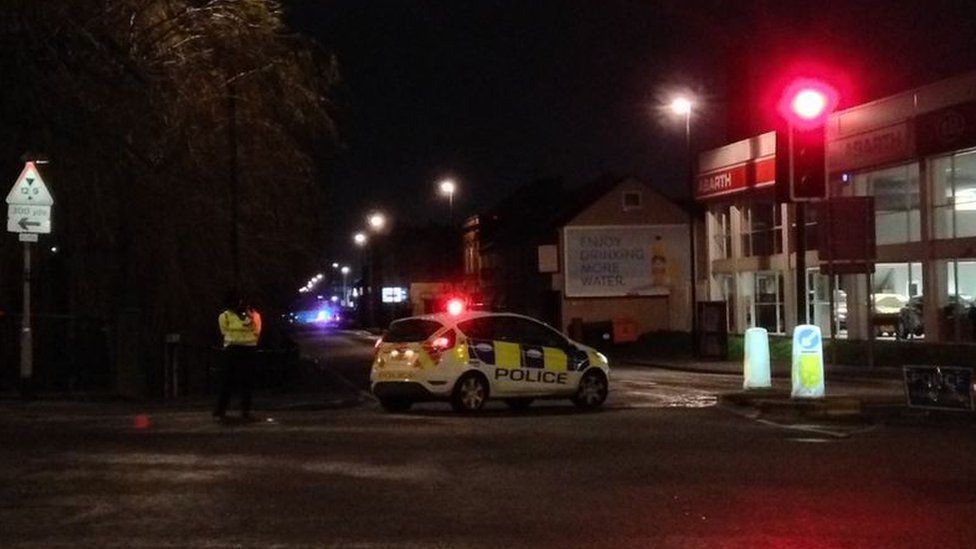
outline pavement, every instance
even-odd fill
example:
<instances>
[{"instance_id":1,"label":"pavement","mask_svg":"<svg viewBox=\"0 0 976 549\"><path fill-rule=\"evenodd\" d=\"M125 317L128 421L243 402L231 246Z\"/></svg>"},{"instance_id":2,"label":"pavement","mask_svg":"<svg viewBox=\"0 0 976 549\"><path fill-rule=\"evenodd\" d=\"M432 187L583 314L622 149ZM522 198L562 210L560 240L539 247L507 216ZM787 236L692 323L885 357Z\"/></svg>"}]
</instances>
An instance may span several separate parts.
<instances>
[{"instance_id":1,"label":"pavement","mask_svg":"<svg viewBox=\"0 0 976 549\"><path fill-rule=\"evenodd\" d=\"M716 395L718 404L733 413L756 420L767 421L782 425L806 421L851 422L867 422L904 413L912 413L907 409L901 369L895 368L871 368L841 365L825 365L825 397L813 399L791 398L791 366L784 363L772 363L771 368L772 383L770 388L745 390L739 387L722 391ZM734 376L740 384L744 373L741 361L708 361L674 358L629 357L618 357L617 363L631 366L710 375Z\"/></svg>"},{"instance_id":2,"label":"pavement","mask_svg":"<svg viewBox=\"0 0 976 549\"><path fill-rule=\"evenodd\" d=\"M682 371L715 374L743 375L743 361L734 361L724 360L708 361L685 358L666 358L646 357L629 355L618 357L619 361L627 364ZM827 379L834 378L902 379L902 372L901 368L856 366L846 365L825 364L824 374ZM791 378L791 364L775 361L771 366L771 375L775 378Z\"/></svg>"}]
</instances>

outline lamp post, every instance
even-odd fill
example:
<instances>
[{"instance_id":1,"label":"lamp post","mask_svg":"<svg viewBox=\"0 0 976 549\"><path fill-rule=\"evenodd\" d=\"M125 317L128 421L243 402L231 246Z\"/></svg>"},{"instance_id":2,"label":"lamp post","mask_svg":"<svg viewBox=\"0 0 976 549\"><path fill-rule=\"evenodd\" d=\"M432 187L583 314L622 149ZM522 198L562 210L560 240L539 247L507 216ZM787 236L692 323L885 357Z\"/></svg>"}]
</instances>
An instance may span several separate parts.
<instances>
[{"instance_id":1,"label":"lamp post","mask_svg":"<svg viewBox=\"0 0 976 549\"><path fill-rule=\"evenodd\" d=\"M368 228L374 235L374 242L370 249L370 275L368 307L370 325L376 325L382 281L381 271L382 267L381 261L382 257L380 249L381 242L379 236L383 234L389 223L388 217L383 213L379 211L374 211L368 215L366 219Z\"/></svg>"},{"instance_id":2,"label":"lamp post","mask_svg":"<svg viewBox=\"0 0 976 549\"><path fill-rule=\"evenodd\" d=\"M348 303L347 278L351 268L347 266L343 266L339 269L342 276L342 305L347 307Z\"/></svg>"},{"instance_id":3,"label":"lamp post","mask_svg":"<svg viewBox=\"0 0 976 549\"><path fill-rule=\"evenodd\" d=\"M369 299L366 295L366 289L368 285L365 259L365 248L368 243L368 235L364 232L360 231L353 234L352 238L354 243L359 249L359 256L360 278L362 285L363 292L359 297L357 307L357 315L361 323L363 320L363 311L361 307L364 299Z\"/></svg>"},{"instance_id":4,"label":"lamp post","mask_svg":"<svg viewBox=\"0 0 976 549\"><path fill-rule=\"evenodd\" d=\"M453 225L453 198L457 188L456 182L451 179L445 179L440 182L438 186L440 194L448 197L449 203L449 222L452 227Z\"/></svg>"},{"instance_id":5,"label":"lamp post","mask_svg":"<svg viewBox=\"0 0 976 549\"><path fill-rule=\"evenodd\" d=\"M691 301L691 331L693 353L698 356L698 322L697 299L697 277L696 254L695 221L694 166L692 155L690 118L693 108L693 102L688 97L678 96L673 99L668 107L675 116L684 117L685 127L685 147L689 202L690 273L691 279L690 297Z\"/></svg>"}]
</instances>

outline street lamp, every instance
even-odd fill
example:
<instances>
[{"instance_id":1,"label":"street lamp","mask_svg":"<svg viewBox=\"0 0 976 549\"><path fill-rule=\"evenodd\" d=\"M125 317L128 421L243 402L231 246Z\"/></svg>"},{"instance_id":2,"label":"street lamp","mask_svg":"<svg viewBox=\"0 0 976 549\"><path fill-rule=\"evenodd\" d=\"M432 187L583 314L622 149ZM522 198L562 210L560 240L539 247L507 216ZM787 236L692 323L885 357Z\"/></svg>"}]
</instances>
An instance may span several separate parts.
<instances>
[{"instance_id":1,"label":"street lamp","mask_svg":"<svg viewBox=\"0 0 976 549\"><path fill-rule=\"evenodd\" d=\"M442 196L447 196L449 200L450 224L453 225L453 198L457 188L456 182L449 178L442 180L439 184L439 191Z\"/></svg>"},{"instance_id":2,"label":"street lamp","mask_svg":"<svg viewBox=\"0 0 976 549\"><path fill-rule=\"evenodd\" d=\"M382 231L386 225L387 221L386 216L379 212L374 212L368 216L367 220L369 227L372 231L377 232Z\"/></svg>"},{"instance_id":3,"label":"street lamp","mask_svg":"<svg viewBox=\"0 0 976 549\"><path fill-rule=\"evenodd\" d=\"M353 241L358 247L362 247L366 245L368 239L365 233L361 232L358 232L353 235Z\"/></svg>"},{"instance_id":4,"label":"street lamp","mask_svg":"<svg viewBox=\"0 0 976 549\"><path fill-rule=\"evenodd\" d=\"M351 268L347 266L343 266L339 269L342 276L343 285L342 296L342 305L348 305L347 278Z\"/></svg>"},{"instance_id":5,"label":"street lamp","mask_svg":"<svg viewBox=\"0 0 976 549\"><path fill-rule=\"evenodd\" d=\"M689 199L690 274L691 278L691 328L692 344L694 352L697 356L698 334L697 288L695 220L694 171L694 162L692 156L690 119L694 104L690 98L683 96L678 96L673 98L669 106L672 113L677 116L684 117L685 127L685 144L687 164L687 176Z\"/></svg>"}]
</instances>

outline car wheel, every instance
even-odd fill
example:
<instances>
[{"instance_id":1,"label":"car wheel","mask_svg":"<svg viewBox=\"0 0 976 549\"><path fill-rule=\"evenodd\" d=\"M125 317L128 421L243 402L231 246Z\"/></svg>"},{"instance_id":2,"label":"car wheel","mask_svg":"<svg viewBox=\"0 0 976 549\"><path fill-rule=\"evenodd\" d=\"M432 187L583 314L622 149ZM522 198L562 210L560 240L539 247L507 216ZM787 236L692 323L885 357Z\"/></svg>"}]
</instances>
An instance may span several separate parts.
<instances>
[{"instance_id":1,"label":"car wheel","mask_svg":"<svg viewBox=\"0 0 976 549\"><path fill-rule=\"evenodd\" d=\"M460 412L469 412L476 411L482 408L487 400L489 395L489 389L488 384L484 377L477 374L469 374L462 377L456 384L452 396L451 403L454 410Z\"/></svg>"},{"instance_id":2,"label":"car wheel","mask_svg":"<svg viewBox=\"0 0 976 549\"><path fill-rule=\"evenodd\" d=\"M412 406L412 402L410 400L402 398L381 398L379 401L382 408L388 412L403 412L408 410Z\"/></svg>"},{"instance_id":3,"label":"car wheel","mask_svg":"<svg viewBox=\"0 0 976 549\"><path fill-rule=\"evenodd\" d=\"M517 411L523 411L528 409L534 400L533 398L510 398L505 400L505 402L510 409Z\"/></svg>"},{"instance_id":4,"label":"car wheel","mask_svg":"<svg viewBox=\"0 0 976 549\"><path fill-rule=\"evenodd\" d=\"M603 372L597 369L592 369L585 373L580 381L576 395L572 399L573 403L580 408L591 409L596 408L602 405L606 399L608 394L608 384L607 379Z\"/></svg>"}]
</instances>

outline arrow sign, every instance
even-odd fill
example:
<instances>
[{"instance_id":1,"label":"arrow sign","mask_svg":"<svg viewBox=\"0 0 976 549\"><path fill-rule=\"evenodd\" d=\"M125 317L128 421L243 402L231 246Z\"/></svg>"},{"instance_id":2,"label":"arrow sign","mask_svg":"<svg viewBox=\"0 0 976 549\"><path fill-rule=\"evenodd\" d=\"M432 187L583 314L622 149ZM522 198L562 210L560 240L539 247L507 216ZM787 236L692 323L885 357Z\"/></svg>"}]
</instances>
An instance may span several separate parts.
<instances>
[{"instance_id":1,"label":"arrow sign","mask_svg":"<svg viewBox=\"0 0 976 549\"><path fill-rule=\"evenodd\" d=\"M21 218L18 224L25 232L29 230L30 227L40 227L42 223L34 221L28 221L28 218Z\"/></svg>"},{"instance_id":2,"label":"arrow sign","mask_svg":"<svg viewBox=\"0 0 976 549\"><path fill-rule=\"evenodd\" d=\"M51 206L34 206L8 205L8 216L7 229L9 232L22 233L42 233L46 234L51 232Z\"/></svg>"},{"instance_id":3,"label":"arrow sign","mask_svg":"<svg viewBox=\"0 0 976 549\"><path fill-rule=\"evenodd\" d=\"M21 173L6 198L6 203L10 205L35 206L52 206L54 202L52 197L39 173L35 163L28 161L25 165Z\"/></svg>"}]
</instances>

